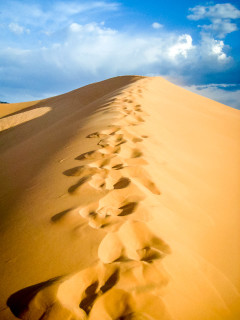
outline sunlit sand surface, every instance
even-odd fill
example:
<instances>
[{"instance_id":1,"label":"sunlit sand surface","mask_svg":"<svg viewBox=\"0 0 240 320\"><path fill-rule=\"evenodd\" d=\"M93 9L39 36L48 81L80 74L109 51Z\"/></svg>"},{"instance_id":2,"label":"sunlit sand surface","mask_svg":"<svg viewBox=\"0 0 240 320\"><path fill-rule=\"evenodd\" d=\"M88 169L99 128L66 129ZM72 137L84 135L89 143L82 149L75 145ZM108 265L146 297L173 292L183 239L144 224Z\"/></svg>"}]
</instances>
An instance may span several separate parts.
<instances>
[{"instance_id":1,"label":"sunlit sand surface","mask_svg":"<svg viewBox=\"0 0 240 320\"><path fill-rule=\"evenodd\" d=\"M193 320L240 319L240 149L240 112L229 107L189 92L159 77L124 76L110 79L84 87L56 97L34 102L2 106L2 117L0 121L1 187L0 245L1 261L0 318L4 320L11 319L103 320L158 319Z\"/></svg>"}]
</instances>

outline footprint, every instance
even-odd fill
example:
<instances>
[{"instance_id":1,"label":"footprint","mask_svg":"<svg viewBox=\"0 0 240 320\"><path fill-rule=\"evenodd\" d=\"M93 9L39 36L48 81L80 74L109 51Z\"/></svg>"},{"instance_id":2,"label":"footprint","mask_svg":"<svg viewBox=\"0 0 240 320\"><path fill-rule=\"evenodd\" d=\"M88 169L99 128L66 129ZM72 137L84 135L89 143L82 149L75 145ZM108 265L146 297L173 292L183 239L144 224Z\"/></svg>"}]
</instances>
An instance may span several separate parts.
<instances>
[{"instance_id":1,"label":"footprint","mask_svg":"<svg viewBox=\"0 0 240 320\"><path fill-rule=\"evenodd\" d=\"M103 265L102 263L98 263L91 267L90 267L79 272L69 278L59 285L56 295L56 303L61 307L63 307L72 312L72 317L67 317L67 319L80 319L84 320L87 319L92 309L96 302L102 295L106 295L114 287L115 287L119 280L119 269L118 265ZM59 318L53 317L53 319L61 319Z\"/></svg>"},{"instance_id":2,"label":"footprint","mask_svg":"<svg viewBox=\"0 0 240 320\"><path fill-rule=\"evenodd\" d=\"M144 140L138 137L133 137L132 140L133 144L134 143L142 142Z\"/></svg>"},{"instance_id":3,"label":"footprint","mask_svg":"<svg viewBox=\"0 0 240 320\"><path fill-rule=\"evenodd\" d=\"M144 140L142 138L131 134L126 134L126 140L127 140L134 143L142 142Z\"/></svg>"},{"instance_id":4,"label":"footprint","mask_svg":"<svg viewBox=\"0 0 240 320\"><path fill-rule=\"evenodd\" d=\"M89 167L101 169L104 168L108 166L111 160L111 158L104 158L106 159L102 159L94 161L93 161L88 165ZM98 170L94 171L97 172L98 172Z\"/></svg>"},{"instance_id":5,"label":"footprint","mask_svg":"<svg viewBox=\"0 0 240 320\"><path fill-rule=\"evenodd\" d=\"M125 115L126 116L127 115L129 115L134 111L130 110L126 109L128 108L124 108L123 111L120 112Z\"/></svg>"},{"instance_id":6,"label":"footprint","mask_svg":"<svg viewBox=\"0 0 240 320\"><path fill-rule=\"evenodd\" d=\"M111 168L115 170L120 170L124 168L124 166L122 163L120 164L115 165Z\"/></svg>"},{"instance_id":7,"label":"footprint","mask_svg":"<svg viewBox=\"0 0 240 320\"><path fill-rule=\"evenodd\" d=\"M92 175L89 175L82 177L79 181L68 189L68 192L71 194L75 193L78 189L88 181L90 180L91 176Z\"/></svg>"},{"instance_id":8,"label":"footprint","mask_svg":"<svg viewBox=\"0 0 240 320\"><path fill-rule=\"evenodd\" d=\"M99 200L98 207L96 210L96 212L105 217L106 216L117 216L127 212L128 208L130 211L130 207L128 207L130 203L135 203L136 205L132 206L131 209L131 213L137 208L137 203L145 198L145 196L143 192L138 189L135 185L131 184L126 188L122 189L115 189L109 192L109 193Z\"/></svg>"},{"instance_id":9,"label":"footprint","mask_svg":"<svg viewBox=\"0 0 240 320\"><path fill-rule=\"evenodd\" d=\"M119 279L119 271L117 268L116 271L113 272L111 276L110 276L102 287L100 287L101 292L104 293L108 291L114 286L115 286Z\"/></svg>"},{"instance_id":10,"label":"footprint","mask_svg":"<svg viewBox=\"0 0 240 320\"><path fill-rule=\"evenodd\" d=\"M144 122L145 120L144 121L141 117L134 114L131 114L129 115L125 118L128 125L132 126L136 126L139 125L140 122Z\"/></svg>"},{"instance_id":11,"label":"footprint","mask_svg":"<svg viewBox=\"0 0 240 320\"><path fill-rule=\"evenodd\" d=\"M84 173L86 175L90 174L94 174L97 170L95 168L91 168L86 166L78 166L67 170L63 172L64 175L69 176L79 176L83 174Z\"/></svg>"},{"instance_id":12,"label":"footprint","mask_svg":"<svg viewBox=\"0 0 240 320\"><path fill-rule=\"evenodd\" d=\"M161 298L155 294L157 292L161 292L162 288L166 286L168 282L168 277L160 261L151 263L137 262L132 261L132 262L124 263L119 265L119 272L117 275L117 282L106 293L99 296L96 300L89 315L89 320L96 320L101 319L105 320L112 319L124 320L137 319L147 320L151 319L158 320L170 320L171 318L169 314L168 314ZM154 290L155 295L151 294L151 290Z\"/></svg>"},{"instance_id":13,"label":"footprint","mask_svg":"<svg viewBox=\"0 0 240 320\"><path fill-rule=\"evenodd\" d=\"M117 131L121 129L119 126L110 126L105 129L101 131L101 134L106 135L114 135Z\"/></svg>"},{"instance_id":14,"label":"footprint","mask_svg":"<svg viewBox=\"0 0 240 320\"><path fill-rule=\"evenodd\" d=\"M126 216L132 214L136 209L138 205L138 202L130 202L118 208L123 211L121 211L121 213L117 216Z\"/></svg>"},{"instance_id":15,"label":"footprint","mask_svg":"<svg viewBox=\"0 0 240 320\"><path fill-rule=\"evenodd\" d=\"M125 129L120 131L119 131L123 136L126 141L126 142L130 142L131 144L131 142L136 143L141 142L143 141L142 137L138 136L134 133L132 133L128 131Z\"/></svg>"},{"instance_id":16,"label":"footprint","mask_svg":"<svg viewBox=\"0 0 240 320\"><path fill-rule=\"evenodd\" d=\"M139 104L134 106L134 110L140 112L138 111L142 112L141 107L141 105Z\"/></svg>"},{"instance_id":17,"label":"footprint","mask_svg":"<svg viewBox=\"0 0 240 320\"><path fill-rule=\"evenodd\" d=\"M128 187L131 182L131 180L129 178L123 177L119 179L113 186L114 189L122 189Z\"/></svg>"},{"instance_id":18,"label":"footprint","mask_svg":"<svg viewBox=\"0 0 240 320\"><path fill-rule=\"evenodd\" d=\"M75 160L81 160L79 161L87 160L91 161L98 160L106 158L106 154L114 153L114 150L109 150L110 147L108 146L97 150L93 150L82 154L75 158Z\"/></svg>"},{"instance_id":19,"label":"footprint","mask_svg":"<svg viewBox=\"0 0 240 320\"><path fill-rule=\"evenodd\" d=\"M68 213L72 211L73 208L71 208L66 210L65 210L58 213L51 217L51 221L55 223L58 222L64 218Z\"/></svg>"},{"instance_id":20,"label":"footprint","mask_svg":"<svg viewBox=\"0 0 240 320\"><path fill-rule=\"evenodd\" d=\"M90 159L94 158L94 155L96 158L97 151L95 150L91 150L93 151L89 151L82 154L75 158L77 160L83 160Z\"/></svg>"},{"instance_id":21,"label":"footprint","mask_svg":"<svg viewBox=\"0 0 240 320\"><path fill-rule=\"evenodd\" d=\"M111 319L122 320L133 319L131 316L132 313L130 305L133 304L132 300L130 304L131 294L123 290L114 288L99 298L96 302L89 316L89 320L100 320L98 319L106 320Z\"/></svg>"},{"instance_id":22,"label":"footprint","mask_svg":"<svg viewBox=\"0 0 240 320\"><path fill-rule=\"evenodd\" d=\"M108 170L106 175L105 176L105 182L106 188L107 190L111 190L114 189L114 184L118 182L120 178L122 178L123 177L121 173L121 171L113 170Z\"/></svg>"},{"instance_id":23,"label":"footprint","mask_svg":"<svg viewBox=\"0 0 240 320\"><path fill-rule=\"evenodd\" d=\"M89 185L98 190L101 190L104 186L105 188L106 183L105 181L107 174L107 170L104 169L99 172L93 175L92 176L89 182Z\"/></svg>"},{"instance_id":24,"label":"footprint","mask_svg":"<svg viewBox=\"0 0 240 320\"><path fill-rule=\"evenodd\" d=\"M142 152L138 149L134 148L136 149L132 149L131 155L130 158L138 158L142 156Z\"/></svg>"},{"instance_id":25,"label":"footprint","mask_svg":"<svg viewBox=\"0 0 240 320\"><path fill-rule=\"evenodd\" d=\"M121 129L128 126L133 126L139 124L135 121L132 125L128 119L131 116L127 115L126 117L125 117L120 118L119 116L118 121L117 119L114 123L120 126L121 128Z\"/></svg>"},{"instance_id":26,"label":"footprint","mask_svg":"<svg viewBox=\"0 0 240 320\"><path fill-rule=\"evenodd\" d=\"M167 312L164 304L161 298L155 295L139 292L129 292L123 289L113 288L104 295L98 298L91 311L89 315L89 320L100 320L98 319L107 320L111 319L122 320L148 320L152 319L157 320L169 320L173 318Z\"/></svg>"},{"instance_id":27,"label":"footprint","mask_svg":"<svg viewBox=\"0 0 240 320\"><path fill-rule=\"evenodd\" d=\"M101 155L101 157L104 157L104 155L111 155L119 153L121 149L120 150L120 146L107 146L105 147L98 150L98 151Z\"/></svg>"},{"instance_id":28,"label":"footprint","mask_svg":"<svg viewBox=\"0 0 240 320\"><path fill-rule=\"evenodd\" d=\"M55 302L56 298L53 292L57 290L59 283L62 279L62 277L56 277L40 283L27 287L16 292L9 297L7 301L7 304L11 311L17 318L24 319L32 319L34 316L34 319L46 319L47 311L49 316L52 308ZM55 319L60 319L63 312L63 307L61 311L58 315L56 311L55 315L56 315ZM70 312L68 311L64 314L70 316Z\"/></svg>"},{"instance_id":29,"label":"footprint","mask_svg":"<svg viewBox=\"0 0 240 320\"><path fill-rule=\"evenodd\" d=\"M99 203L94 203L96 204L91 204L82 208L79 210L79 214L85 219L87 219L89 226L95 229L98 229L103 228L106 230L115 231L118 225L121 221L115 217L109 216L104 216L99 213L96 212L97 207Z\"/></svg>"},{"instance_id":30,"label":"footprint","mask_svg":"<svg viewBox=\"0 0 240 320\"><path fill-rule=\"evenodd\" d=\"M125 159L138 158L142 156L143 154L140 149L130 147L129 145L125 144L121 146L121 149L119 153L119 156L123 157Z\"/></svg>"},{"instance_id":31,"label":"footprint","mask_svg":"<svg viewBox=\"0 0 240 320\"><path fill-rule=\"evenodd\" d=\"M127 167L122 170L122 174L123 174L132 178L133 180L133 178L140 182L140 183L154 194L158 195L162 194L161 193L155 184L151 179L145 170L138 165L139 166L135 165L137 166Z\"/></svg>"},{"instance_id":32,"label":"footprint","mask_svg":"<svg viewBox=\"0 0 240 320\"><path fill-rule=\"evenodd\" d=\"M120 226L123 222L122 219L124 218L119 218L116 213L115 216L110 210L107 212L103 210L99 210L99 201L96 201L82 207L80 207L78 211L81 216L82 217L87 220L89 226L95 229L98 229L103 228L107 231L114 231L120 227ZM119 209L119 213L120 213L124 210L123 209Z\"/></svg>"},{"instance_id":33,"label":"footprint","mask_svg":"<svg viewBox=\"0 0 240 320\"><path fill-rule=\"evenodd\" d=\"M107 166L105 167L110 170L112 169L116 170L120 170L122 168L126 166L126 165L125 161L118 156L118 154L115 155L115 156L111 158Z\"/></svg>"},{"instance_id":34,"label":"footprint","mask_svg":"<svg viewBox=\"0 0 240 320\"><path fill-rule=\"evenodd\" d=\"M118 146L126 142L126 140L124 138L123 134L115 134L114 136L110 136L108 139L109 143L109 145L114 146Z\"/></svg>"},{"instance_id":35,"label":"footprint","mask_svg":"<svg viewBox=\"0 0 240 320\"><path fill-rule=\"evenodd\" d=\"M167 320L164 306L160 298L149 293L150 288L161 288L166 285L165 275L160 267L153 264L146 264L143 262L133 262L122 264L116 263L104 265L100 262L90 267L67 277L55 278L21 290L15 293L8 298L7 304L15 316L22 319L79 319L83 320L136 319L146 319Z\"/></svg>"},{"instance_id":36,"label":"footprint","mask_svg":"<svg viewBox=\"0 0 240 320\"><path fill-rule=\"evenodd\" d=\"M109 136L109 137L102 140L100 140L98 144L102 146L103 147L109 146L114 147L118 146L124 143L126 143L126 140L124 139L122 134L114 134L116 135Z\"/></svg>"},{"instance_id":37,"label":"footprint","mask_svg":"<svg viewBox=\"0 0 240 320\"><path fill-rule=\"evenodd\" d=\"M139 183L154 194L156 195L160 195L161 193L155 184L151 179L151 178L147 173L140 165L136 164L132 166L124 166L121 164L115 166L114 170L110 170L106 172L104 176L106 189L108 190L117 189L122 189L127 188L130 184L132 181L134 185L139 185ZM117 171L121 169L121 171Z\"/></svg>"},{"instance_id":38,"label":"footprint","mask_svg":"<svg viewBox=\"0 0 240 320\"><path fill-rule=\"evenodd\" d=\"M141 116L135 115L134 114L134 118L139 122L145 122L145 121Z\"/></svg>"},{"instance_id":39,"label":"footprint","mask_svg":"<svg viewBox=\"0 0 240 320\"><path fill-rule=\"evenodd\" d=\"M118 182L117 181L121 178L122 178L122 175L120 171L113 170L109 170L107 176L106 174L105 182L106 188L107 190L111 190L114 189L114 184Z\"/></svg>"},{"instance_id":40,"label":"footprint","mask_svg":"<svg viewBox=\"0 0 240 320\"><path fill-rule=\"evenodd\" d=\"M107 141L107 139L102 139L104 140L101 140L96 144L99 145L102 147L105 147L109 145Z\"/></svg>"},{"instance_id":41,"label":"footprint","mask_svg":"<svg viewBox=\"0 0 240 320\"><path fill-rule=\"evenodd\" d=\"M92 308L94 302L98 296L97 290L100 282L96 281L94 283L87 287L85 291L85 295L86 295L80 303L79 306L82 310L84 310L87 315L88 315Z\"/></svg>"},{"instance_id":42,"label":"footprint","mask_svg":"<svg viewBox=\"0 0 240 320\"><path fill-rule=\"evenodd\" d=\"M118 283L119 279L119 269L117 265L107 266L99 263L94 266L81 271L74 275L64 282L59 286L57 294L58 302L66 306L70 310L74 310L78 313L80 308L82 316L84 313L86 317L90 312L97 299L101 296L105 294L113 288ZM85 317L79 319L86 319Z\"/></svg>"},{"instance_id":43,"label":"footprint","mask_svg":"<svg viewBox=\"0 0 240 320\"><path fill-rule=\"evenodd\" d=\"M121 117L119 117L119 119L124 121L125 119L128 115L123 113ZM119 122L119 124L120 124L120 123Z\"/></svg>"},{"instance_id":44,"label":"footprint","mask_svg":"<svg viewBox=\"0 0 240 320\"><path fill-rule=\"evenodd\" d=\"M98 297L110 290L111 288L115 286L118 281L119 277L119 270L117 269L106 281L99 289L99 281L96 281L88 287L87 287L85 291L86 297L80 302L79 307L85 311L87 315L89 314L96 299Z\"/></svg>"},{"instance_id":45,"label":"footprint","mask_svg":"<svg viewBox=\"0 0 240 320\"><path fill-rule=\"evenodd\" d=\"M106 135L99 133L101 132L94 132L86 136L86 138L101 138L105 136Z\"/></svg>"},{"instance_id":46,"label":"footprint","mask_svg":"<svg viewBox=\"0 0 240 320\"><path fill-rule=\"evenodd\" d=\"M127 259L139 261L142 260L146 261L150 261L157 258L161 258L170 253L170 247L161 239L153 234L144 222L138 221L127 221L120 227L118 231L107 234L100 244L98 250L98 255L100 260L104 263L111 263L117 260L122 259Z\"/></svg>"},{"instance_id":47,"label":"footprint","mask_svg":"<svg viewBox=\"0 0 240 320\"><path fill-rule=\"evenodd\" d=\"M85 168L85 166L78 166L67 170L63 172L64 175L69 176L78 176L82 174Z\"/></svg>"}]
</instances>

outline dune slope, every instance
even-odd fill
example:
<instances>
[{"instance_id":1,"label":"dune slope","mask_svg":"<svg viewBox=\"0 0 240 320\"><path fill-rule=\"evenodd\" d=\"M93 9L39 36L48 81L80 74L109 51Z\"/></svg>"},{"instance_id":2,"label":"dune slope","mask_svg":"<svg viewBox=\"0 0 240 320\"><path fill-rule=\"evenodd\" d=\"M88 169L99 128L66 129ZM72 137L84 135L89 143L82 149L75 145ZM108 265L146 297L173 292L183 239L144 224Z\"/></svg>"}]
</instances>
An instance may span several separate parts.
<instances>
[{"instance_id":1,"label":"dune slope","mask_svg":"<svg viewBox=\"0 0 240 320\"><path fill-rule=\"evenodd\" d=\"M240 115L239 111L184 90L161 78L127 76L110 79L81 88L60 96L25 104L6 105L0 120L1 192L0 241L1 264L0 319L176 319L180 320L235 319L240 318L240 226L239 222L240 174Z\"/></svg>"}]
</instances>

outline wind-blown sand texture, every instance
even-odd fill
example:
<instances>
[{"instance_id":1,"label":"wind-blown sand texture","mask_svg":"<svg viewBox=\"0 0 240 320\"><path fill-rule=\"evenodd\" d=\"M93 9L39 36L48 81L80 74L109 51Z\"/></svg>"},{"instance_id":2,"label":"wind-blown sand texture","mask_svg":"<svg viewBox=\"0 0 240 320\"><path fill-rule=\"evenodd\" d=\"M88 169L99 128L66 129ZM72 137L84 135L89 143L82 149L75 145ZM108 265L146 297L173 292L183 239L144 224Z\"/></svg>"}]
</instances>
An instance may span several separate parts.
<instances>
[{"instance_id":1,"label":"wind-blown sand texture","mask_svg":"<svg viewBox=\"0 0 240 320\"><path fill-rule=\"evenodd\" d=\"M1 187L0 247L1 259L0 319L19 319L95 320L166 319L185 320L240 319L240 200L240 112L231 108L184 90L161 78L127 76L110 79L84 87L62 95L36 102L1 106L2 117L0 121Z\"/></svg>"}]
</instances>

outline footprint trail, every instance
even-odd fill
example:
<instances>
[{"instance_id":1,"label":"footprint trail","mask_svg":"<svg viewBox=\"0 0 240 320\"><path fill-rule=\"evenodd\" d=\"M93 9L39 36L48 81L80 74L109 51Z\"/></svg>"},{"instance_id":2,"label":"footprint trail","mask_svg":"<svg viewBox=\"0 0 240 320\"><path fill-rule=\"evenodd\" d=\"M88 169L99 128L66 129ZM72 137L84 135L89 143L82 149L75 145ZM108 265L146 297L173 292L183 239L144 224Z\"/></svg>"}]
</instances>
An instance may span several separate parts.
<instances>
[{"instance_id":1,"label":"footprint trail","mask_svg":"<svg viewBox=\"0 0 240 320\"><path fill-rule=\"evenodd\" d=\"M80 165L68 169L63 172L67 179L72 179L73 183L68 189L69 195L79 198L79 207L77 211L80 219L84 219L91 228L102 229L105 235L99 244L98 251L98 261L92 266L78 272L53 281L47 287L43 284L38 284L38 290L33 289L31 299L26 300L17 316L23 319L74 319L78 320L141 319L171 319L162 300L160 292L168 282L168 278L162 264L162 259L171 252L169 245L161 238L153 233L147 224L152 214L144 202L150 197L158 198L162 194L143 166L147 164L142 147L149 136L143 132L147 114L140 102L141 96L144 92L144 80L141 85L129 87L109 102L106 107L108 111L118 112L119 116L107 127L100 131L90 132L85 138L96 142L96 149L87 151L79 155L75 159ZM81 192L86 186L96 193L96 200L92 199L89 204L81 204ZM51 220L56 224L66 216L72 209L68 209L53 216ZM14 303L9 302L10 309L14 310Z\"/></svg>"}]
</instances>

